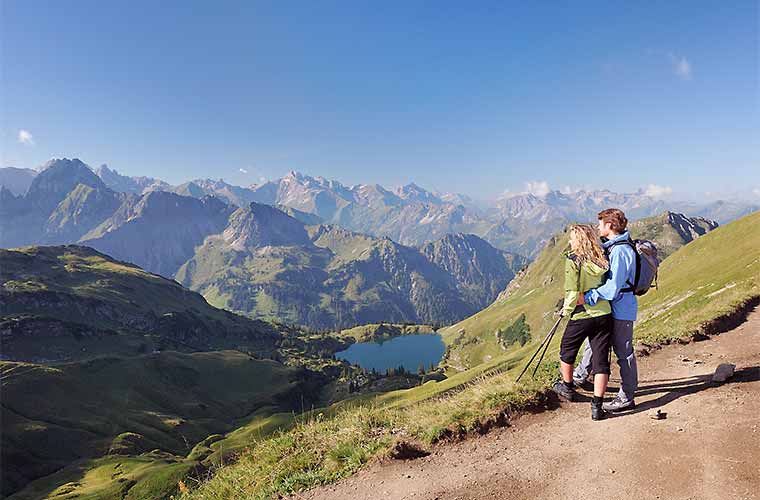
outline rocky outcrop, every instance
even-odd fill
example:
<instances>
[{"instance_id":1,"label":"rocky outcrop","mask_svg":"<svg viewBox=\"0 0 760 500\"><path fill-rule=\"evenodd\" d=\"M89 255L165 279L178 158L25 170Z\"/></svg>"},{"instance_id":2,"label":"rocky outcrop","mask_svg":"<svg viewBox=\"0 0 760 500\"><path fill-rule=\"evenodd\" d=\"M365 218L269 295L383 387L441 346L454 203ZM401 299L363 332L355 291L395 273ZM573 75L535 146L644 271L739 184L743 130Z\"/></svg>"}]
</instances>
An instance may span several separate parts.
<instances>
[{"instance_id":1,"label":"rocky outcrop","mask_svg":"<svg viewBox=\"0 0 760 500\"><path fill-rule=\"evenodd\" d=\"M459 291L466 299L468 303L475 304L478 309L482 309L492 302L514 277L516 273L527 264L527 260L521 256L498 250L477 236L458 233L445 236L439 240L424 245L420 250L428 259L454 277Z\"/></svg>"},{"instance_id":2,"label":"rocky outcrop","mask_svg":"<svg viewBox=\"0 0 760 500\"><path fill-rule=\"evenodd\" d=\"M193 256L196 247L202 244L206 237L224 230L232 208L212 196L198 199L161 191L153 191L139 197L132 196L127 198L113 215L92 231L81 238L80 242L121 260L132 262L149 271L171 278L182 265Z\"/></svg>"},{"instance_id":3,"label":"rocky outcrop","mask_svg":"<svg viewBox=\"0 0 760 500\"><path fill-rule=\"evenodd\" d=\"M684 214L667 211L660 215L636 221L630 224L629 229L633 238L638 239L647 239L653 241L657 247L660 260L664 259L683 246L718 227L717 222L700 217L692 217Z\"/></svg>"}]
</instances>

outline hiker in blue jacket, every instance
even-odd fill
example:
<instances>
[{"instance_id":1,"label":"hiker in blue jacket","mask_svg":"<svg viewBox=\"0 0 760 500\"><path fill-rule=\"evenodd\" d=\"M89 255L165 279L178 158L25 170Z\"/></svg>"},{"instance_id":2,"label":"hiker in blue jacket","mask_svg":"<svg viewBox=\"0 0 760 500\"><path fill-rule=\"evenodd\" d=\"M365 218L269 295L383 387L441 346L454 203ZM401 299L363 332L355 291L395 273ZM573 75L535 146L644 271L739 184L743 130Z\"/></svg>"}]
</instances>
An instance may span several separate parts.
<instances>
[{"instance_id":1,"label":"hiker in blue jacket","mask_svg":"<svg viewBox=\"0 0 760 500\"><path fill-rule=\"evenodd\" d=\"M636 257L633 248L625 242L630 240L625 214L620 209L607 209L598 214L598 231L604 241L603 247L608 254L610 262L609 276L606 282L598 288L590 290L579 298L579 303L586 303L593 306L600 299L609 300L611 304L613 321L612 346L620 368L621 386L617 396L611 401L603 404L604 410L615 412L635 408L634 395L638 385L638 373L633 344L633 336L634 322L637 318L638 301L633 291L633 284L635 280ZM574 370L573 379L577 386L586 382L592 363L592 352L587 342L582 360Z\"/></svg>"}]
</instances>

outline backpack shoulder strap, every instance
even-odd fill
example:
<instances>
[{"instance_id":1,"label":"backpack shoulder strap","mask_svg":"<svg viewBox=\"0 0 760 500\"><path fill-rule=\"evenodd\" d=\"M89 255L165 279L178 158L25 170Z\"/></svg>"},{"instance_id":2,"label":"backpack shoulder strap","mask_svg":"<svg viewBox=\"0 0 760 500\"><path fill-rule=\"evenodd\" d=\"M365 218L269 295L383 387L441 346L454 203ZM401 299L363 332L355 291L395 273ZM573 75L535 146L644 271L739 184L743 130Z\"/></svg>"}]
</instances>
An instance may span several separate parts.
<instances>
[{"instance_id":1,"label":"backpack shoulder strap","mask_svg":"<svg viewBox=\"0 0 760 500\"><path fill-rule=\"evenodd\" d=\"M633 251L635 258L635 274L633 283L627 278L626 282L629 286L620 290L622 293L635 292L635 290L638 285L640 279L641 257L634 242L630 237L626 239L614 242L605 249L608 256L614 246L624 245L629 246Z\"/></svg>"}]
</instances>

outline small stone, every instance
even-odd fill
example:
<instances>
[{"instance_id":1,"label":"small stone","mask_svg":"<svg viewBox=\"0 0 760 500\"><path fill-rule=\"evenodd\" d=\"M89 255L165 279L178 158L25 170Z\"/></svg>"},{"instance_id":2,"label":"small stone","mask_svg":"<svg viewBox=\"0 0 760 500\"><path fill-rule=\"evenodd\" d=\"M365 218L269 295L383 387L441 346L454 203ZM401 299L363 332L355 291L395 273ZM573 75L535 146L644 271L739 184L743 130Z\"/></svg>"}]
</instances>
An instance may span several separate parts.
<instances>
[{"instance_id":1,"label":"small stone","mask_svg":"<svg viewBox=\"0 0 760 500\"><path fill-rule=\"evenodd\" d=\"M676 430L676 431L681 432L685 431L683 430L685 429L681 427L677 427Z\"/></svg>"},{"instance_id":2,"label":"small stone","mask_svg":"<svg viewBox=\"0 0 760 500\"><path fill-rule=\"evenodd\" d=\"M615 470L613 469L609 469L609 473L612 474L616 473L615 472Z\"/></svg>"},{"instance_id":3,"label":"small stone","mask_svg":"<svg viewBox=\"0 0 760 500\"><path fill-rule=\"evenodd\" d=\"M658 420L662 420L666 418L667 414L666 412L663 412L659 409L655 410L657 411L651 412L650 412L649 416L651 419Z\"/></svg>"},{"instance_id":4,"label":"small stone","mask_svg":"<svg viewBox=\"0 0 760 500\"><path fill-rule=\"evenodd\" d=\"M729 379L734 374L735 366L734 364L726 363L721 363L716 369L713 375L712 380L714 382L722 383Z\"/></svg>"},{"instance_id":5,"label":"small stone","mask_svg":"<svg viewBox=\"0 0 760 500\"><path fill-rule=\"evenodd\" d=\"M690 362L691 360L691 359L687 357L684 357L680 360L683 362Z\"/></svg>"}]
</instances>

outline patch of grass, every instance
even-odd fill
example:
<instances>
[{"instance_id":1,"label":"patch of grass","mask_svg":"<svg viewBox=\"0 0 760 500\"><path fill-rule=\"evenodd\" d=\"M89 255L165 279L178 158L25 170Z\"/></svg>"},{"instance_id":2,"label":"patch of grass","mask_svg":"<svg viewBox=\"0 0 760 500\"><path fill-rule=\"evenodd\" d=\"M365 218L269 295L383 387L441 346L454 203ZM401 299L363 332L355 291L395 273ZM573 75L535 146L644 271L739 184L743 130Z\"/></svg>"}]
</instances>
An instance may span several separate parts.
<instances>
[{"instance_id":1,"label":"patch of grass","mask_svg":"<svg viewBox=\"0 0 760 500\"><path fill-rule=\"evenodd\" d=\"M127 499L131 500L166 499L177 493L179 481L198 465L167 454L157 455L153 453L133 457L113 456L78 461L71 464L53 474L34 481L22 491L10 496L8 500L34 500L42 498L60 500L100 500Z\"/></svg>"},{"instance_id":2,"label":"patch of grass","mask_svg":"<svg viewBox=\"0 0 760 500\"><path fill-rule=\"evenodd\" d=\"M249 421L253 412L260 418L290 409L301 389L296 370L269 360L254 360L236 351L186 354L171 352L129 358L111 357L50 367L28 363L0 362L3 397L2 415L3 429L2 437L4 486L13 492L31 479L48 474L81 458L111 454L136 455L148 449L159 448L183 457L191 451L191 447L211 434L229 431Z\"/></svg>"}]
</instances>

